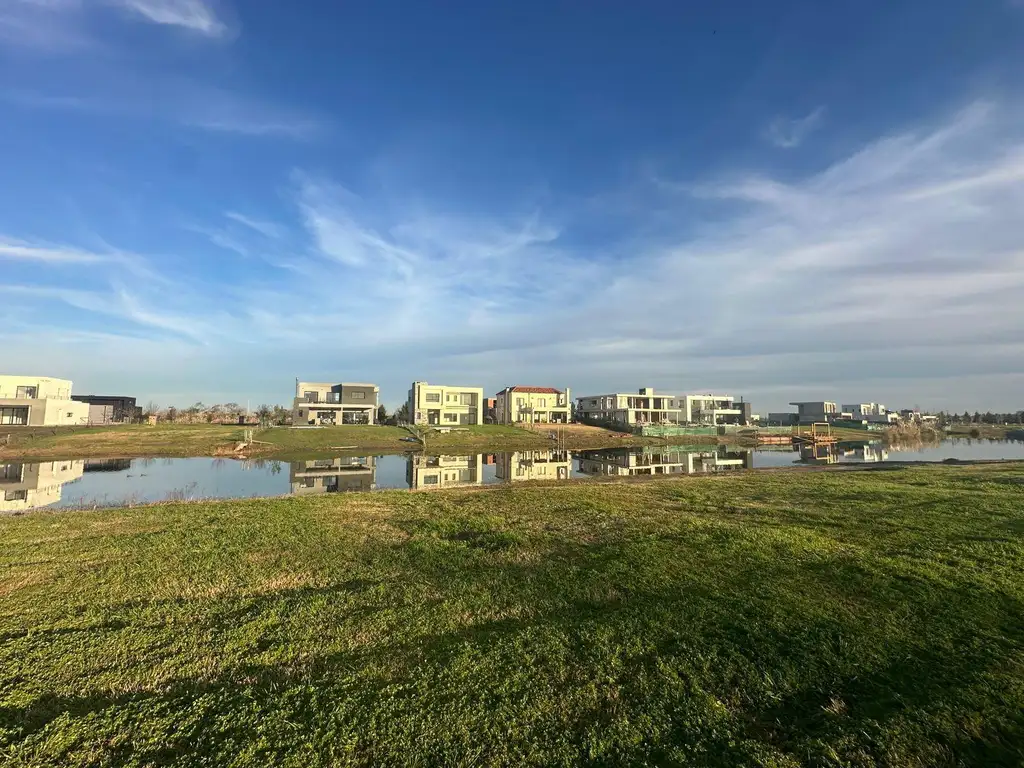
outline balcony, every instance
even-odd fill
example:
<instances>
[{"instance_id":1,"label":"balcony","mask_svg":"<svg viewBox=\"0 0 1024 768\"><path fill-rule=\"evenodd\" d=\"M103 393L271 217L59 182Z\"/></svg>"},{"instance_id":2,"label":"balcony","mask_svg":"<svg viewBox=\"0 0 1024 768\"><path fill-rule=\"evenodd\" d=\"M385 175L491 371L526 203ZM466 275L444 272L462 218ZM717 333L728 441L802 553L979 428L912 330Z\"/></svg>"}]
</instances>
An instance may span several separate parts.
<instances>
[{"instance_id":1,"label":"balcony","mask_svg":"<svg viewBox=\"0 0 1024 768\"><path fill-rule=\"evenodd\" d=\"M341 397L340 393L327 393L305 392L302 401L311 404L341 404Z\"/></svg>"}]
</instances>

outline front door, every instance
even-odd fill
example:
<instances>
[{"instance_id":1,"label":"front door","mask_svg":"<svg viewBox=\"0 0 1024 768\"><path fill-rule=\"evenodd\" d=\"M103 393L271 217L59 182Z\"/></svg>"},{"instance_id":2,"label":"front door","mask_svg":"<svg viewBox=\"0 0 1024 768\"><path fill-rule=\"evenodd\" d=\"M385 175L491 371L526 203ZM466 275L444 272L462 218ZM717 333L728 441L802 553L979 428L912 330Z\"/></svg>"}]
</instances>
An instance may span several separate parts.
<instances>
[{"instance_id":1,"label":"front door","mask_svg":"<svg viewBox=\"0 0 1024 768\"><path fill-rule=\"evenodd\" d=\"M428 424L433 425L440 425L440 410L428 410Z\"/></svg>"}]
</instances>

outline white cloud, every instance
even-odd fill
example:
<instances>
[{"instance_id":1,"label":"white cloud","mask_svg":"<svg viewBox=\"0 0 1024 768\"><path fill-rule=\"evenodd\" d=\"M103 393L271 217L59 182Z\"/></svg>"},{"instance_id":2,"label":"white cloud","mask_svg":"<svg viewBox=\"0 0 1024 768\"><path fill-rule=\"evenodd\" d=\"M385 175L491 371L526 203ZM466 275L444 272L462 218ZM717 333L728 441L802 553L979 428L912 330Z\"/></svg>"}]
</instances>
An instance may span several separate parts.
<instances>
[{"instance_id":1,"label":"white cloud","mask_svg":"<svg viewBox=\"0 0 1024 768\"><path fill-rule=\"evenodd\" d=\"M56 246L41 244L32 244L27 242L0 238L0 259L13 259L49 263L94 263L107 260L111 257L90 252L62 246Z\"/></svg>"},{"instance_id":2,"label":"white cloud","mask_svg":"<svg viewBox=\"0 0 1024 768\"><path fill-rule=\"evenodd\" d=\"M269 222L253 218L234 211L227 211L223 215L229 219L245 226L269 239L280 239L283 235L283 230L279 225Z\"/></svg>"},{"instance_id":3,"label":"white cloud","mask_svg":"<svg viewBox=\"0 0 1024 768\"><path fill-rule=\"evenodd\" d=\"M202 0L106 0L112 4L122 7L136 16L156 24L180 27L203 36L216 38L226 35L229 29L217 16L212 7Z\"/></svg>"},{"instance_id":4,"label":"white cloud","mask_svg":"<svg viewBox=\"0 0 1024 768\"><path fill-rule=\"evenodd\" d=\"M819 127L825 114L824 106L819 106L803 117L794 119L777 117L769 124L766 134L768 139L775 145L782 148L796 148L815 130Z\"/></svg>"}]
</instances>

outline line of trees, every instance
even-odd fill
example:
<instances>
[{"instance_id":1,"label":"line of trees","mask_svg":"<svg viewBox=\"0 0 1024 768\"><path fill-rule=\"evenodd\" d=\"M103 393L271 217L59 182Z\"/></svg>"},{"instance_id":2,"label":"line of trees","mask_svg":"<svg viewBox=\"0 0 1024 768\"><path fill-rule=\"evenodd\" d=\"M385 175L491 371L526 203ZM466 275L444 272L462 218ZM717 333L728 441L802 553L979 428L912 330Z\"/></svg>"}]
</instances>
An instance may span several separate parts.
<instances>
[{"instance_id":1,"label":"line of trees","mask_svg":"<svg viewBox=\"0 0 1024 768\"><path fill-rule=\"evenodd\" d=\"M154 401L147 404L143 412L146 417L155 416L158 422L183 423L225 423L236 424L243 418L251 422L280 425L291 423L291 410L282 406L263 404L249 411L243 406L237 403L230 403L207 405L200 401L186 408L167 407L161 409Z\"/></svg>"},{"instance_id":2,"label":"line of trees","mask_svg":"<svg viewBox=\"0 0 1024 768\"><path fill-rule=\"evenodd\" d=\"M961 414L953 413L951 414L941 411L936 414L941 425L964 425L969 424L976 425L980 424L995 425L1011 424L1018 425L1024 425L1024 410L1008 413L998 413L988 412L984 413L976 412L972 414L966 411Z\"/></svg>"}]
</instances>

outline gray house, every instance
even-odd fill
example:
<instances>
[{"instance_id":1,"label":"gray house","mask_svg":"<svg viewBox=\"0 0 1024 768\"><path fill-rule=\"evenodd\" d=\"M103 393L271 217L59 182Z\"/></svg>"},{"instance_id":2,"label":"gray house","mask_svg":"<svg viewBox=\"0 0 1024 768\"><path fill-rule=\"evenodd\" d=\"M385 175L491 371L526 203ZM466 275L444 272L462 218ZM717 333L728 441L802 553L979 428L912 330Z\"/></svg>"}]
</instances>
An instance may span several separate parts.
<instances>
[{"instance_id":1,"label":"gray house","mask_svg":"<svg viewBox=\"0 0 1024 768\"><path fill-rule=\"evenodd\" d=\"M296 389L293 407L293 425L330 425L353 424L375 424L379 398L379 387L373 384L357 383L329 383L301 382L296 379Z\"/></svg>"}]
</instances>

